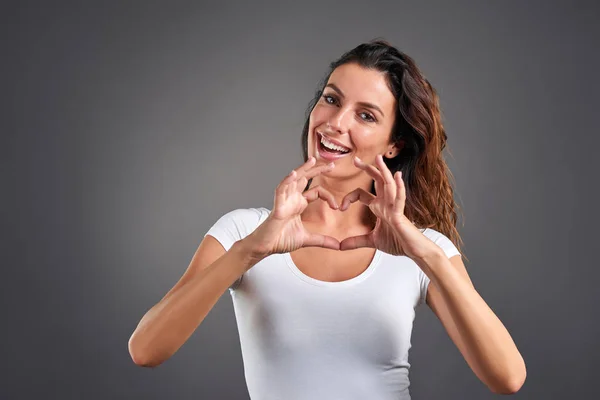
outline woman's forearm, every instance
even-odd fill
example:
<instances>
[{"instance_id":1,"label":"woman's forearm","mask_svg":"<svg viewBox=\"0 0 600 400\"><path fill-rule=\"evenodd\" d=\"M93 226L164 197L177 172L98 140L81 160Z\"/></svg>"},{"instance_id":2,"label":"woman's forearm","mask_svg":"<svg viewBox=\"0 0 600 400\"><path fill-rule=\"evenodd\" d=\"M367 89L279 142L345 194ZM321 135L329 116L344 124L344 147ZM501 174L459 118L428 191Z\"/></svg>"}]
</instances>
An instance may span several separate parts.
<instances>
[{"instance_id":1,"label":"woman's forearm","mask_svg":"<svg viewBox=\"0 0 600 400\"><path fill-rule=\"evenodd\" d=\"M209 266L201 270L191 279L178 289L163 299L149 310L141 320L129 341L129 351L135 363L142 366L153 367L159 365L170 357L182 346L204 319L217 302L220 297L235 280L259 261L252 253L248 243L243 240L237 242L222 256Z\"/></svg>"},{"instance_id":2,"label":"woman's forearm","mask_svg":"<svg viewBox=\"0 0 600 400\"><path fill-rule=\"evenodd\" d=\"M441 294L463 341L474 358L472 368L484 383L497 393L512 393L519 389L525 378L526 371L523 359L509 333L503 324L469 282L455 270L447 257L442 253L432 256L426 260L417 260L417 264L424 270Z\"/></svg>"}]
</instances>

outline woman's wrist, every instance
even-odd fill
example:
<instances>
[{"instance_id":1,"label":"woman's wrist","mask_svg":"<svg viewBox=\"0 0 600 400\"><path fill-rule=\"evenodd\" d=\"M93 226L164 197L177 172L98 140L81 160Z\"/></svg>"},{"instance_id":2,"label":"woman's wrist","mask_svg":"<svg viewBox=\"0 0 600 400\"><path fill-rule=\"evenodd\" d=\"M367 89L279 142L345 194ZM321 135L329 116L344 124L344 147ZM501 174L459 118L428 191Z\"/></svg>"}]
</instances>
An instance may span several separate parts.
<instances>
[{"instance_id":1,"label":"woman's wrist","mask_svg":"<svg viewBox=\"0 0 600 400\"><path fill-rule=\"evenodd\" d=\"M252 234L251 234L233 244L235 245L242 255L243 254L246 261L245 263L250 266L246 269L248 269L269 255L268 252L260 247Z\"/></svg>"}]
</instances>

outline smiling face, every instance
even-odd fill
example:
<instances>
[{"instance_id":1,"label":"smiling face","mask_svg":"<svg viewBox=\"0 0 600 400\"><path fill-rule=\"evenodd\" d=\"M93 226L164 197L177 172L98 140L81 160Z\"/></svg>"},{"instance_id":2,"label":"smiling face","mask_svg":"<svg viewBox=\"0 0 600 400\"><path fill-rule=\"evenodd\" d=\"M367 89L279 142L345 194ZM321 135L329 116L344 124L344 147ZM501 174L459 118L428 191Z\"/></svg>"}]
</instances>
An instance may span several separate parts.
<instances>
[{"instance_id":1,"label":"smiling face","mask_svg":"<svg viewBox=\"0 0 600 400\"><path fill-rule=\"evenodd\" d=\"M386 157L394 157L400 149L390 143L391 133L395 116L396 101L386 82L385 75L381 72L361 67L357 64L352 63L339 66L332 72L320 98L310 114L308 137L308 156L315 156L318 161L325 162L335 161L336 166L328 175L348 174L351 170L356 173L358 168L353 165L353 157L357 156L366 163L374 164L377 154L382 154Z\"/></svg>"}]
</instances>

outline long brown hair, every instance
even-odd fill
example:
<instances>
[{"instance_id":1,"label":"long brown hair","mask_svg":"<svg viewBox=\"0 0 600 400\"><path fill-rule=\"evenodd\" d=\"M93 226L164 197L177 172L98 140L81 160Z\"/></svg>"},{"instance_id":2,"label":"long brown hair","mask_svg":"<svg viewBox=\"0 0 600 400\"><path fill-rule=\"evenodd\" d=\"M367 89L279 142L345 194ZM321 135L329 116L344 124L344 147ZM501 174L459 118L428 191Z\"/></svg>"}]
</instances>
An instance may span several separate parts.
<instances>
[{"instance_id":1,"label":"long brown hair","mask_svg":"<svg viewBox=\"0 0 600 400\"><path fill-rule=\"evenodd\" d=\"M307 110L305 123L302 134L303 159L308 160L308 134L310 114L320 98L332 72L342 64L355 63L365 68L373 69L385 73L388 85L397 102L396 116L391 134L391 141L398 143L403 142L403 148L396 157L390 159L383 157L392 174L401 169L407 195L405 214L418 228L431 228L444 234L450 239L462 254L462 240L456 226L457 222L457 210L461 210L454 200L452 183L454 178L442 155L447 143L447 136L442 123L438 94L418 68L412 58L400 51L383 39L375 39L362 44L343 54L340 58L329 65L329 71L319 85L318 89ZM371 188L371 194L376 194L374 181ZM311 179L305 188L310 188Z\"/></svg>"}]
</instances>

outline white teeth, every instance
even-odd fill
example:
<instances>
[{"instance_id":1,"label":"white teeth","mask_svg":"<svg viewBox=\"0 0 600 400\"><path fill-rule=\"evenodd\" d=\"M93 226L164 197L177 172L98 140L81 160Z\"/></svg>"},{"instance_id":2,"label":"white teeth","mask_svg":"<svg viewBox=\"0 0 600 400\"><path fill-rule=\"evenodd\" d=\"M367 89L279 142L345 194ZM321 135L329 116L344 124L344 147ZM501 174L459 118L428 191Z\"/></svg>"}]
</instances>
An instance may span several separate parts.
<instances>
[{"instance_id":1,"label":"white teeth","mask_svg":"<svg viewBox=\"0 0 600 400\"><path fill-rule=\"evenodd\" d=\"M337 145L331 142L327 141L323 135L321 135L321 143L326 147L330 149L336 150L344 152L349 152L350 150L343 147Z\"/></svg>"}]
</instances>

